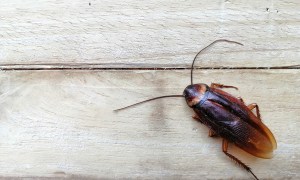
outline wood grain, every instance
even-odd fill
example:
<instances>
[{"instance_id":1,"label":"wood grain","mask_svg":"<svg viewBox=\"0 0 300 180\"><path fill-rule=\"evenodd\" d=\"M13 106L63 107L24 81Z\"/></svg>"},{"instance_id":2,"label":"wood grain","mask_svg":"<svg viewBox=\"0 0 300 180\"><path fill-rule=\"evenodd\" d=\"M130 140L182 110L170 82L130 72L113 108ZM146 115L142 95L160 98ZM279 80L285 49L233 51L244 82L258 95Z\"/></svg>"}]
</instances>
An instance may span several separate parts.
<instances>
[{"instance_id":1,"label":"wood grain","mask_svg":"<svg viewBox=\"0 0 300 180\"><path fill-rule=\"evenodd\" d=\"M208 129L191 119L193 112L187 106L183 99L173 98L155 101L116 113L111 110L145 99L161 95L180 94L189 82L189 70L178 70L176 71L21 71L0 72L0 100L1 104L0 115L0 173L2 177L20 178L24 177L41 178L97 179L101 178L122 179L126 178L153 179L252 179L251 175L230 161L221 151L221 138L208 138ZM239 87L239 91L228 91L238 96L242 96L247 103L257 102L260 106L263 122L273 131L278 143L278 148L275 152L275 158L268 160L258 159L240 150L234 146L230 146L229 151L237 156L252 168L260 179L299 179L300 160L299 145L300 111L299 70L204 70L195 72L195 82L218 82Z\"/></svg>"},{"instance_id":2,"label":"wood grain","mask_svg":"<svg viewBox=\"0 0 300 180\"><path fill-rule=\"evenodd\" d=\"M300 4L298 0L283 1L279 0L269 1L254 0L250 2L246 1L224 0L184 1L157 0L143 1L136 1L130 0L118 1L95 0L91 1L71 0L57 1L53 0L27 1L12 0L0 2L0 68L33 67L38 68L45 67L50 68L82 66L87 67L116 68L189 67L191 62L197 51L214 40L220 38L226 38L242 42L246 46L240 47L223 43L217 45L201 57L202 62L196 63L197 66L206 67L265 67L299 65L300 53L300 38L299 34L300 12Z\"/></svg>"},{"instance_id":3,"label":"wood grain","mask_svg":"<svg viewBox=\"0 0 300 180\"><path fill-rule=\"evenodd\" d=\"M190 80L188 68L197 51L218 38L225 38L242 42L244 46L221 43L202 54L195 66L208 69L221 67L240 68L235 70L224 69L195 71L195 82L214 82L237 86L241 90L229 92L242 97L248 103L255 102L259 104L264 122L273 132L278 142L278 147L272 160L257 159L233 146L229 146L229 151L248 164L260 179L300 179L300 142L298 133L300 126L300 81L299 77L300 53L300 2L296 0L259 0L247 1L225 0L177 1L163 0L136 1L130 0L120 1L94 0L90 1L70 0L59 1L53 0L25 0L0 1L0 69L9 71L0 71L0 179L169 179L252 179L251 175L230 161L221 151L221 140L217 138L209 138L207 128L192 120L193 111L187 107L183 99L173 98L156 101L116 113L111 110L155 96L181 93ZM164 68L174 68L179 70L161 70ZM256 69L277 67L277 69ZM46 69L51 71L33 71Z\"/></svg>"}]
</instances>

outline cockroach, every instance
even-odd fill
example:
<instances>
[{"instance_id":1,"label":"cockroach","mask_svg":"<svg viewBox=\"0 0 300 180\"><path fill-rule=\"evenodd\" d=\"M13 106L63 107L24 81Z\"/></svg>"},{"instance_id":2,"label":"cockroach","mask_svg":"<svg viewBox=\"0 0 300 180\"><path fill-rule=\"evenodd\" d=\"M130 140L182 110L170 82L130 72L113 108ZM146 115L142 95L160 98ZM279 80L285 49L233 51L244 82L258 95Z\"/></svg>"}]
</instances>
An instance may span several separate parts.
<instances>
[{"instance_id":1,"label":"cockroach","mask_svg":"<svg viewBox=\"0 0 300 180\"><path fill-rule=\"evenodd\" d=\"M228 152L228 143L230 142L234 144L238 147L252 155L261 158L267 159L272 158L273 150L277 149L277 144L273 134L266 125L262 122L260 114L259 107L256 103L245 105L243 99L234 96L220 89L223 88L231 88L238 89L237 87L214 83L209 86L203 83L195 84L193 82L193 70L195 61L199 54L213 45L218 42L222 42L233 43L239 45L244 45L238 42L224 39L218 39L199 51L194 58L191 67L191 84L184 89L183 95L171 95L161 96L149 99L115 110L113 111L118 111L143 103L163 98L176 97L184 97L188 106L194 110L195 114L193 118L197 121L205 125L209 128L209 136L211 137L218 136L223 138L222 147L223 152L231 159L246 170L252 174L255 179L259 179L252 171L250 167ZM257 114L255 114L251 111L255 109Z\"/></svg>"}]
</instances>

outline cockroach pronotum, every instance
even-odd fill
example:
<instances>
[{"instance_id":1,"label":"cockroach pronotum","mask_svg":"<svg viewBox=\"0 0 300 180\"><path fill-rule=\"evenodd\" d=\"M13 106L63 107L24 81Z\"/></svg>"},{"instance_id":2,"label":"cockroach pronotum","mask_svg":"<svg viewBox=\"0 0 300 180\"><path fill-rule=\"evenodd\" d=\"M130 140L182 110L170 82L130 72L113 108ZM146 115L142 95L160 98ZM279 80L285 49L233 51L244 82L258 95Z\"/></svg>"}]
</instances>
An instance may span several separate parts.
<instances>
[{"instance_id":1,"label":"cockroach pronotum","mask_svg":"<svg viewBox=\"0 0 300 180\"><path fill-rule=\"evenodd\" d=\"M231 142L243 150L257 157L267 159L272 158L272 153L277 147L276 141L272 133L265 124L262 123L258 106L255 102L246 106L242 98L238 98L220 89L225 88L231 88L238 89L237 87L214 83L209 86L203 83L193 84L193 70L195 61L199 54L217 42L224 42L242 45L241 43L224 39L220 39L213 42L198 52L193 60L191 68L191 84L184 89L183 95L171 95L156 97L121 108L113 111L118 111L143 103L158 99L172 97L184 97L188 106L194 110L195 114L193 118L209 128L209 137L218 136L223 137L222 148L223 152L231 159L253 175L254 179L259 179L252 171L250 167L245 164L240 160L227 152L228 148L228 142ZM251 110L256 109L256 116Z\"/></svg>"}]
</instances>

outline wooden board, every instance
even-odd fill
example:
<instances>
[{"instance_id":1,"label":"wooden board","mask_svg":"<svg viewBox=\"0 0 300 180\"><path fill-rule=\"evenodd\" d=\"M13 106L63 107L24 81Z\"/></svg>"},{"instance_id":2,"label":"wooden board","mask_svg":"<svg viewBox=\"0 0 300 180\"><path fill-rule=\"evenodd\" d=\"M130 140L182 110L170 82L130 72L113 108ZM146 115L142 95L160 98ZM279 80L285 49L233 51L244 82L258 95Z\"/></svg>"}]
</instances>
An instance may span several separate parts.
<instances>
[{"instance_id":1,"label":"wooden board","mask_svg":"<svg viewBox=\"0 0 300 180\"><path fill-rule=\"evenodd\" d=\"M250 175L232 162L221 152L221 139L206 137L209 130L191 119L193 113L182 99L171 98L149 103L114 114L113 109L155 96L181 93L189 81L189 68L192 60L198 51L216 39L225 38L242 42L244 46L220 43L201 55L195 65L208 70L196 71L195 82L217 82L238 86L240 90L230 92L245 99L247 103L255 102L259 104L264 121L274 133L279 145L272 160L264 160L253 157L232 146L229 151L251 166L260 179L300 179L300 156L299 149L300 81L299 77L300 57L300 2L296 0L280 1L241 1L229 0L177 1L163 0L136 1L130 0L120 1L94 0L90 1L70 0L58 1L52 0L0 1L0 69L5 71L0 71L0 179L28 178L39 179L188 179L252 179ZM219 67L237 68L234 70L210 70Z\"/></svg>"},{"instance_id":2,"label":"wooden board","mask_svg":"<svg viewBox=\"0 0 300 180\"><path fill-rule=\"evenodd\" d=\"M88 179L99 178L122 179L126 178L151 179L252 179L251 175L230 161L221 151L221 138L208 138L208 129L202 125L192 120L193 111L186 105L184 99L174 98L154 101L114 114L112 110L144 99L161 95L180 94L189 82L189 70L155 71L124 71L12 71L0 73L0 99L1 103L0 114L0 176L8 178L26 177L37 178L51 178ZM300 160L299 119L300 109L299 70L204 70L195 72L195 81L208 83L213 82L218 82L239 87L239 91L230 90L234 95L243 97L246 103L257 102L260 106L263 122L273 131L278 143L278 148L273 159L267 160L255 158L231 145L229 150L252 168L260 179L299 179Z\"/></svg>"},{"instance_id":3,"label":"wooden board","mask_svg":"<svg viewBox=\"0 0 300 180\"><path fill-rule=\"evenodd\" d=\"M40 0L38 3L34 0L21 1L13 0L0 2L1 9L0 14L0 69L7 69L7 66L15 69L22 68L60 68L64 67L103 68L116 68L189 67L192 59L199 50L214 40L220 38L226 38L242 42L246 46L240 47L223 43L218 45L201 56L202 62L196 63L197 66L206 67L266 67L299 65L300 51L299 25L300 21L300 0L282 1L278 0L270 1L253 0L252 2L231 0L177 1L164 0L136 1L131 0L121 1L96 1L66 0L62 1L46 0Z\"/></svg>"}]
</instances>

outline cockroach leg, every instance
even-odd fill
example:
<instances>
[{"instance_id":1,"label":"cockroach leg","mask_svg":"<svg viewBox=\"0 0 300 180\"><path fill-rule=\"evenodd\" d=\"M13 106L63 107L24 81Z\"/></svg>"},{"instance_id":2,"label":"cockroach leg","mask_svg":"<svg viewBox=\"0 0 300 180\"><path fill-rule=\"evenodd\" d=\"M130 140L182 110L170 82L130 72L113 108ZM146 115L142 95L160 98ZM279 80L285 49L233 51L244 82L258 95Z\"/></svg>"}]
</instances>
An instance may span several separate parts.
<instances>
[{"instance_id":1,"label":"cockroach leg","mask_svg":"<svg viewBox=\"0 0 300 180\"><path fill-rule=\"evenodd\" d=\"M256 103L252 103L247 106L250 110L252 110L256 108L256 114L259 119L260 119L260 111L258 105ZM237 99L239 99L243 104L244 102L244 101L241 97L237 97Z\"/></svg>"},{"instance_id":2,"label":"cockroach leg","mask_svg":"<svg viewBox=\"0 0 300 180\"><path fill-rule=\"evenodd\" d=\"M211 129L210 128L208 136L211 137L216 137L217 135L218 134L214 132L216 131L214 131Z\"/></svg>"},{"instance_id":3,"label":"cockroach leg","mask_svg":"<svg viewBox=\"0 0 300 180\"><path fill-rule=\"evenodd\" d=\"M237 97L237 99L239 99L243 104L244 102L244 101L241 97Z\"/></svg>"},{"instance_id":4,"label":"cockroach leg","mask_svg":"<svg viewBox=\"0 0 300 180\"><path fill-rule=\"evenodd\" d=\"M199 116L195 114L192 116L193 119L203 124L203 122Z\"/></svg>"},{"instance_id":5,"label":"cockroach leg","mask_svg":"<svg viewBox=\"0 0 300 180\"><path fill-rule=\"evenodd\" d=\"M196 114L195 114L191 117L196 120L200 120L200 117Z\"/></svg>"},{"instance_id":6,"label":"cockroach leg","mask_svg":"<svg viewBox=\"0 0 300 180\"><path fill-rule=\"evenodd\" d=\"M230 86L216 83L211 83L211 86L209 87L214 88L233 88L237 90L238 90L238 88L234 86Z\"/></svg>"},{"instance_id":7,"label":"cockroach leg","mask_svg":"<svg viewBox=\"0 0 300 180\"><path fill-rule=\"evenodd\" d=\"M259 107L256 103L252 103L247 106L250 110L256 109L256 113L258 118L260 119L260 114Z\"/></svg>"},{"instance_id":8,"label":"cockroach leg","mask_svg":"<svg viewBox=\"0 0 300 180\"><path fill-rule=\"evenodd\" d=\"M245 164L237 158L236 157L232 155L227 152L228 148L228 140L224 139L223 140L222 145L222 149L225 154L231 159L242 167L253 175L256 180L258 180L258 179L254 173L252 171L250 167Z\"/></svg>"}]
</instances>

